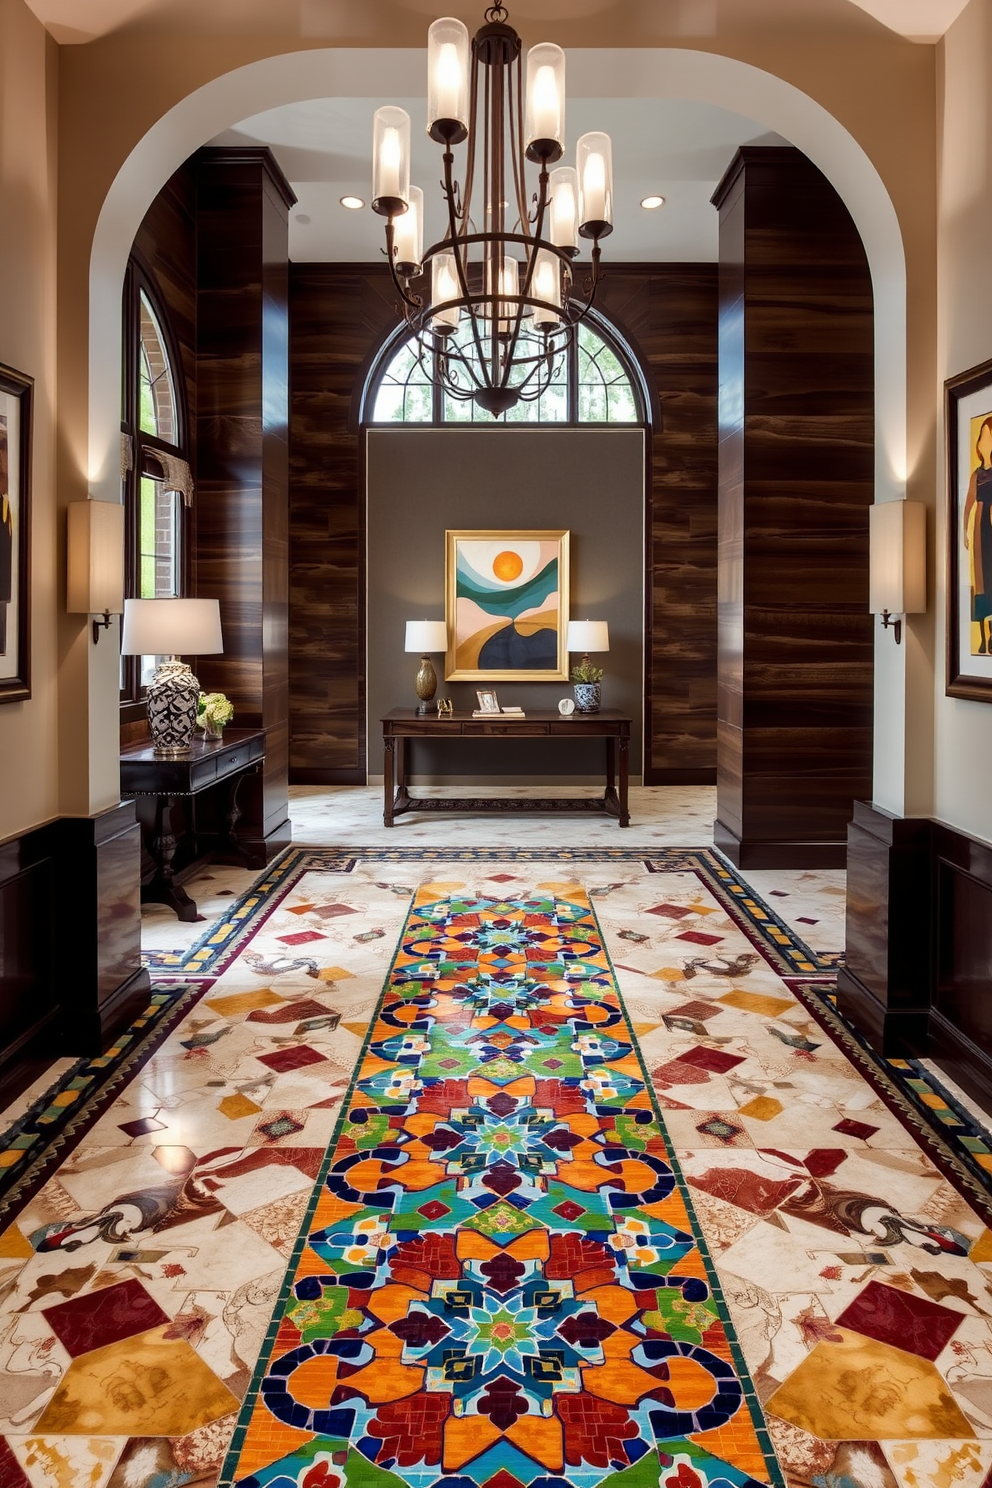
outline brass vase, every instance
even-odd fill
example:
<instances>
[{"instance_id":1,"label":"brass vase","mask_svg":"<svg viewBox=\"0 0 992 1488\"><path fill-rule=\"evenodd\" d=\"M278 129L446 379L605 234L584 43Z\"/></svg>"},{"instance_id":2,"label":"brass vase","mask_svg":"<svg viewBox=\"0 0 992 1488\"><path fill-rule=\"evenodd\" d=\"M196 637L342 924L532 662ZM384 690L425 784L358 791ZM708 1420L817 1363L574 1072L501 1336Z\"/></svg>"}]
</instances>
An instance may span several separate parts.
<instances>
[{"instance_id":1,"label":"brass vase","mask_svg":"<svg viewBox=\"0 0 992 1488\"><path fill-rule=\"evenodd\" d=\"M418 707L419 712L426 712L428 703L434 698L437 685L437 677L431 659L426 653L421 656L421 664L415 680L415 688L420 703Z\"/></svg>"}]
</instances>

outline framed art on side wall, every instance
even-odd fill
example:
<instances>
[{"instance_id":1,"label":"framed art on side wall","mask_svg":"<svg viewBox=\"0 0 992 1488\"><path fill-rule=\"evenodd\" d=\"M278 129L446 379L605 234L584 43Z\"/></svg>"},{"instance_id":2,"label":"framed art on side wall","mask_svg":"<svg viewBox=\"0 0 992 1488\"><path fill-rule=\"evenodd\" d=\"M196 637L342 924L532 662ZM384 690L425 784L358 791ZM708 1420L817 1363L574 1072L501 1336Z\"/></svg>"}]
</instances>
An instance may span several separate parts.
<instances>
[{"instance_id":1,"label":"framed art on side wall","mask_svg":"<svg viewBox=\"0 0 992 1488\"><path fill-rule=\"evenodd\" d=\"M446 531L446 615L448 634L445 680L514 681L568 680L566 629L568 614L568 573L569 531L557 529Z\"/></svg>"},{"instance_id":2,"label":"framed art on side wall","mask_svg":"<svg viewBox=\"0 0 992 1488\"><path fill-rule=\"evenodd\" d=\"M31 409L33 379L0 363L0 703L21 701L30 697L29 659L29 598Z\"/></svg>"},{"instance_id":3,"label":"framed art on side wall","mask_svg":"<svg viewBox=\"0 0 992 1488\"><path fill-rule=\"evenodd\" d=\"M992 360L945 382L948 467L948 569L946 694L992 703Z\"/></svg>"}]
</instances>

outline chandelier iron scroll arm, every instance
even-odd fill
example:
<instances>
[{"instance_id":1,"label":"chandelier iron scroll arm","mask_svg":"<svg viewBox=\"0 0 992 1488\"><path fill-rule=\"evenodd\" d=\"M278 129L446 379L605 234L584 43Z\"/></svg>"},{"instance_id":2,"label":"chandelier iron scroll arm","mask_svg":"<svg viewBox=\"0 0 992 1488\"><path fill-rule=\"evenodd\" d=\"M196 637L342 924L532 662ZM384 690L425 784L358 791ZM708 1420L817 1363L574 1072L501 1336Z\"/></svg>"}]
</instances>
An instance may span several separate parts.
<instances>
[{"instance_id":1,"label":"chandelier iron scroll arm","mask_svg":"<svg viewBox=\"0 0 992 1488\"><path fill-rule=\"evenodd\" d=\"M424 306L422 297L410 294L407 281L402 280L397 271L395 252L395 228L392 216L387 219L385 227L386 243L386 253L394 286L400 295L404 305L413 311L419 311Z\"/></svg>"}]
</instances>

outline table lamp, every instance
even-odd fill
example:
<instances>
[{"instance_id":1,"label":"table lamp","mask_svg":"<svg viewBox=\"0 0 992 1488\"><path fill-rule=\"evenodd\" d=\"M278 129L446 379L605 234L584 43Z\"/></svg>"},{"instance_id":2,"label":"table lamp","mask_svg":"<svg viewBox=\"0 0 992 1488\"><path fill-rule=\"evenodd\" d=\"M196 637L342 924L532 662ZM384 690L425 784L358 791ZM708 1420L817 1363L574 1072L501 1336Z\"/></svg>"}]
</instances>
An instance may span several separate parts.
<instances>
[{"instance_id":1,"label":"table lamp","mask_svg":"<svg viewBox=\"0 0 992 1488\"><path fill-rule=\"evenodd\" d=\"M122 654L164 656L146 690L149 731L157 758L186 758L190 755L200 692L199 683L187 664L177 659L179 655L219 654L223 649L218 599L159 598L155 599L126 599L124 607Z\"/></svg>"},{"instance_id":2,"label":"table lamp","mask_svg":"<svg viewBox=\"0 0 992 1488\"><path fill-rule=\"evenodd\" d=\"M421 664L416 676L415 687L419 702L417 712L423 714L427 713L427 705L434 697L437 685L437 677L428 652L445 652L447 644L447 630L445 621L406 621L405 652L410 653L421 653Z\"/></svg>"},{"instance_id":3,"label":"table lamp","mask_svg":"<svg viewBox=\"0 0 992 1488\"><path fill-rule=\"evenodd\" d=\"M576 708L580 712L597 712L600 707L602 668L593 665L590 660L589 652L604 652L609 650L608 622L588 620L568 622L566 644L568 652L582 651L582 660L571 671Z\"/></svg>"}]
</instances>

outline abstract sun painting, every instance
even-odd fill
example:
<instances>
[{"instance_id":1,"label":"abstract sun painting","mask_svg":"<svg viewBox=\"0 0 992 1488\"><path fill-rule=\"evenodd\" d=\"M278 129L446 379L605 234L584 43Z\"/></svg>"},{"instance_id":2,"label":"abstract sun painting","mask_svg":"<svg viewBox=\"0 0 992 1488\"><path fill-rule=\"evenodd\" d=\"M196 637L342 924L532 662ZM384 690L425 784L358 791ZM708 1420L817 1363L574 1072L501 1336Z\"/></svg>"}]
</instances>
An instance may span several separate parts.
<instances>
[{"instance_id":1,"label":"abstract sun painting","mask_svg":"<svg viewBox=\"0 0 992 1488\"><path fill-rule=\"evenodd\" d=\"M568 530L525 531L446 531L446 581L448 641L445 680L568 680L564 621L568 608Z\"/></svg>"}]
</instances>

